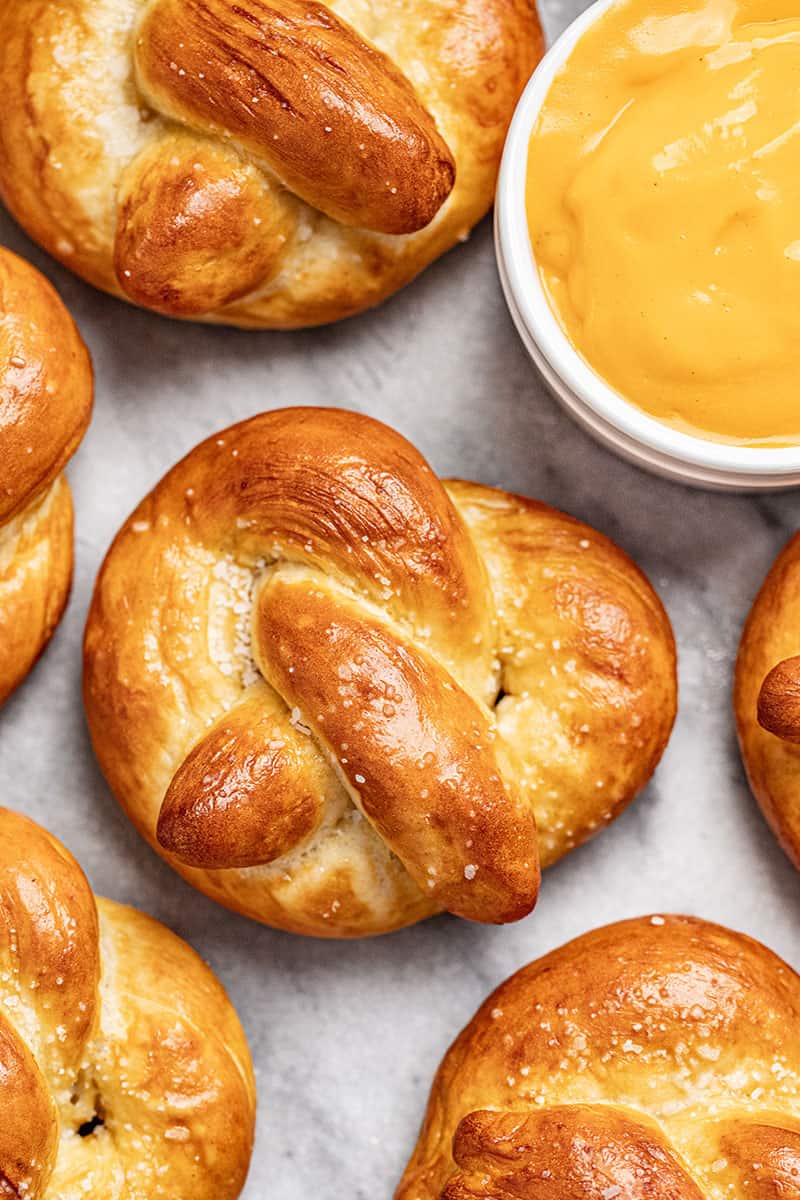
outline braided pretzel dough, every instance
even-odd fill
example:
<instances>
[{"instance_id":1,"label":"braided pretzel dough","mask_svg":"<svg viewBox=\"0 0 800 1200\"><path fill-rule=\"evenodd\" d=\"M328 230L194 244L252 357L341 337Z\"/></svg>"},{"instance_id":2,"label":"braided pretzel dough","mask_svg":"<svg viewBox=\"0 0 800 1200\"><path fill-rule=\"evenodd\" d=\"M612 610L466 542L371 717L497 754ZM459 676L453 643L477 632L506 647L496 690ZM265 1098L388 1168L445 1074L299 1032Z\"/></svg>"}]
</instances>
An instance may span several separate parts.
<instances>
[{"instance_id":1,"label":"braided pretzel dough","mask_svg":"<svg viewBox=\"0 0 800 1200\"><path fill-rule=\"evenodd\" d=\"M484 922L514 921L534 907L538 884L536 813L543 862L550 863L618 814L647 781L667 741L676 709L674 645L667 617L645 578L608 539L545 506L473 483L441 482L401 435L364 416L338 410L290 409L260 415L202 443L168 474L119 531L99 576L86 630L84 695L92 738L102 767L118 798L145 837L191 882L220 901L259 920L299 932L348 937L386 931L443 909Z\"/></svg>"},{"instance_id":2,"label":"braided pretzel dough","mask_svg":"<svg viewBox=\"0 0 800 1200\"><path fill-rule=\"evenodd\" d=\"M762 945L724 928L686 917L652 917L622 922L586 934L516 973L488 999L445 1056L435 1080L419 1142L396 1195L397 1200L798 1200L800 1183L800 977Z\"/></svg>"},{"instance_id":3,"label":"braided pretzel dough","mask_svg":"<svg viewBox=\"0 0 800 1200\"><path fill-rule=\"evenodd\" d=\"M190 0L0 0L0 79L5 107L0 132L0 194L16 218L49 252L98 287L169 315L248 326L293 327L335 320L380 302L471 230L491 204L505 132L517 98L541 54L543 37L531 0Z\"/></svg>"},{"instance_id":4,"label":"braided pretzel dough","mask_svg":"<svg viewBox=\"0 0 800 1200\"><path fill-rule=\"evenodd\" d=\"M71 493L62 471L81 441L91 414L93 385L90 357L72 320L55 291L33 267L0 246L0 704L30 670L52 636L65 608L71 583L73 556L73 519Z\"/></svg>"},{"instance_id":5,"label":"braided pretzel dough","mask_svg":"<svg viewBox=\"0 0 800 1200\"><path fill-rule=\"evenodd\" d=\"M27 1200L234 1200L243 1187L252 1148L255 1096L250 1058L242 1031L228 998L214 976L188 946L159 924L132 909L94 897L78 864L54 838L28 819L0 807L0 1196Z\"/></svg>"},{"instance_id":6,"label":"braided pretzel dough","mask_svg":"<svg viewBox=\"0 0 800 1200\"><path fill-rule=\"evenodd\" d=\"M750 784L766 818L790 859L800 870L800 654L800 535L795 535L773 564L755 601L742 636L736 670L734 702L740 745Z\"/></svg>"}]
</instances>

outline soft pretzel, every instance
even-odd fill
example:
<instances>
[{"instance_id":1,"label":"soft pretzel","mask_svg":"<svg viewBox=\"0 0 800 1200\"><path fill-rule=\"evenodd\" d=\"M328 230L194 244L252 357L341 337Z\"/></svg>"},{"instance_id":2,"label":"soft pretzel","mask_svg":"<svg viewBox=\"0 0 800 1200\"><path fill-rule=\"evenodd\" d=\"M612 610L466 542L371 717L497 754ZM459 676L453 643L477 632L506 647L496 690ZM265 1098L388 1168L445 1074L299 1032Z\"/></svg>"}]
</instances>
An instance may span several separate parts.
<instances>
[{"instance_id":1,"label":"soft pretzel","mask_svg":"<svg viewBox=\"0 0 800 1200\"><path fill-rule=\"evenodd\" d=\"M65 848L34 822L0 807L0 1196L29 1200L235 1200L243 1187L252 1148L255 1096L249 1052L233 1007L213 974L185 943L159 924L135 910L95 897L79 866Z\"/></svg>"},{"instance_id":2,"label":"soft pretzel","mask_svg":"<svg viewBox=\"0 0 800 1200\"><path fill-rule=\"evenodd\" d=\"M387 931L442 909L486 923L515 920L533 908L539 883L537 844L546 865L614 818L648 780L667 740L676 710L674 645L668 619L649 584L622 552L593 530L540 504L473 483L441 483L406 439L373 419L339 410L291 409L262 414L205 441L171 471L128 519L112 545L97 582L86 630L84 696L94 747L111 787L144 836L191 882L218 900L261 921L304 933L343 937Z\"/></svg>"},{"instance_id":3,"label":"soft pretzel","mask_svg":"<svg viewBox=\"0 0 800 1200\"><path fill-rule=\"evenodd\" d=\"M135 303L173 316L257 327L293 327L333 321L378 303L469 232L491 204L503 141L514 105L543 48L533 0L333 0L49 0L0 0L0 82L5 106L0 131L0 195L21 224L51 253L91 283Z\"/></svg>"},{"instance_id":4,"label":"soft pretzel","mask_svg":"<svg viewBox=\"0 0 800 1200\"><path fill-rule=\"evenodd\" d=\"M71 583L73 558L73 518L71 494L62 470L79 445L91 415L93 383L89 354L68 312L51 286L32 266L0 246L0 704L25 677L49 641L64 611Z\"/></svg>"},{"instance_id":5,"label":"soft pretzel","mask_svg":"<svg viewBox=\"0 0 800 1200\"><path fill-rule=\"evenodd\" d=\"M580 937L516 973L489 998L446 1054L435 1080L419 1140L395 1200L780 1200L798 1200L800 1189L800 977L766 948L745 936L693 918L653 916L611 925Z\"/></svg>"},{"instance_id":6,"label":"soft pretzel","mask_svg":"<svg viewBox=\"0 0 800 1200\"><path fill-rule=\"evenodd\" d=\"M754 603L742 635L736 669L734 703L740 746L749 782L767 820L790 859L800 870L800 535L795 535L775 560Z\"/></svg>"}]
</instances>

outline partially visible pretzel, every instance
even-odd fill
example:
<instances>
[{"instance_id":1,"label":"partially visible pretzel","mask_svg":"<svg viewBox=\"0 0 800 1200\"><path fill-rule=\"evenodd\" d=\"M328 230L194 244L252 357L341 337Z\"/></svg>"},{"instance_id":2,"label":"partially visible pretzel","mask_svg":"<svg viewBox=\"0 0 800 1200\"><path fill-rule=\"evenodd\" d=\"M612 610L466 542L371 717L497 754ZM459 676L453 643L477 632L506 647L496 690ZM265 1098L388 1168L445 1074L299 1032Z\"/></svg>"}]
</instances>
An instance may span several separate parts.
<instances>
[{"instance_id":1,"label":"partially visible pretzel","mask_svg":"<svg viewBox=\"0 0 800 1200\"><path fill-rule=\"evenodd\" d=\"M73 522L71 493L62 471L84 435L91 414L93 385L90 357L72 320L55 291L32 266L0 246L0 704L22 680L50 640L63 612L71 584L73 557Z\"/></svg>"},{"instance_id":2,"label":"partially visible pretzel","mask_svg":"<svg viewBox=\"0 0 800 1200\"><path fill-rule=\"evenodd\" d=\"M405 438L367 417L337 410L292 409L263 414L207 440L176 466L128 519L107 556L98 580L86 630L84 695L95 750L116 795L144 835L186 878L217 899L258 919L300 932L347 937L388 930L444 909L479 921L506 922L527 914L537 898L540 853L549 864L618 814L647 781L666 743L676 710L674 646L667 617L647 581L618 549L594 530L531 501L470 483L441 483Z\"/></svg>"},{"instance_id":3,"label":"partially visible pretzel","mask_svg":"<svg viewBox=\"0 0 800 1200\"><path fill-rule=\"evenodd\" d=\"M794 535L773 564L754 603L742 635L737 663L734 701L740 746L750 784L767 820L790 859L800 870L800 535Z\"/></svg>"},{"instance_id":4,"label":"partially visible pretzel","mask_svg":"<svg viewBox=\"0 0 800 1200\"><path fill-rule=\"evenodd\" d=\"M516 973L489 998L446 1054L435 1080L419 1140L395 1200L725 1200L798 1200L800 1191L800 977L766 948L744 936L692 918L655 916L612 925L582 936Z\"/></svg>"},{"instance_id":5,"label":"partially visible pretzel","mask_svg":"<svg viewBox=\"0 0 800 1200\"><path fill-rule=\"evenodd\" d=\"M0 1196L27 1200L235 1200L244 1185L252 1147L255 1098L251 1062L242 1030L228 999L215 977L187 945L158 923L132 909L95 897L76 861L53 837L29 820L0 807Z\"/></svg>"},{"instance_id":6,"label":"partially visible pretzel","mask_svg":"<svg viewBox=\"0 0 800 1200\"><path fill-rule=\"evenodd\" d=\"M64 0L55 8L45 0L0 0L0 73L5 115L0 131L0 193L12 212L49 251L100 287L167 314L255 326L297 326L337 319L379 302L468 232L491 204L502 141L516 100L541 52L542 38L532 0L394 0L390 5L343 0Z\"/></svg>"}]
</instances>

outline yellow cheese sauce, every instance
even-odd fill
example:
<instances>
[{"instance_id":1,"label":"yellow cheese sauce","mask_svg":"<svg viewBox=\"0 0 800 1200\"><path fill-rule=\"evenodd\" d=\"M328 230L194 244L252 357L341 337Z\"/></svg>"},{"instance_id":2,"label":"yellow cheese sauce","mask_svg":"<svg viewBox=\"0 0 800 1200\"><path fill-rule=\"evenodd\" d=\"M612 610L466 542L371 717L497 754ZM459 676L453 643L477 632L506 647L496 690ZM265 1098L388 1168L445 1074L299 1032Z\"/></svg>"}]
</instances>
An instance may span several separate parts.
<instances>
[{"instance_id":1,"label":"yellow cheese sauce","mask_svg":"<svg viewBox=\"0 0 800 1200\"><path fill-rule=\"evenodd\" d=\"M689 9L677 0L620 0L584 34L554 82L533 131L529 155L526 199L532 247L548 299L573 345L597 373L630 402L677 429L729 443L778 446L800 442L800 18L798 5L768 0L712 0Z\"/></svg>"}]
</instances>

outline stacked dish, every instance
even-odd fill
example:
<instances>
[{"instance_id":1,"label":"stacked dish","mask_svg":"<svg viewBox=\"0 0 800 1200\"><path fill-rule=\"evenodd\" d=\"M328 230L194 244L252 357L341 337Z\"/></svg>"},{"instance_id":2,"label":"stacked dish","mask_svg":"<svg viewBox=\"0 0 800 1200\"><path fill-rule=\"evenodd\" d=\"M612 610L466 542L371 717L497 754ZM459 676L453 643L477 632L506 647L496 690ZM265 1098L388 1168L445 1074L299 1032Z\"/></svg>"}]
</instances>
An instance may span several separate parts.
<instances>
[{"instance_id":1,"label":"stacked dish","mask_svg":"<svg viewBox=\"0 0 800 1200\"><path fill-rule=\"evenodd\" d=\"M769 490L796 486L800 479L800 427L794 392L796 331L792 316L798 269L793 220L795 189L790 84L797 57L798 31L789 19L759 26L754 6L707 3L693 10L633 1L600 0L584 12L549 51L526 88L512 122L501 167L495 220L498 264L506 298L523 342L551 389L578 421L612 449L641 466L694 485L737 490Z\"/></svg>"}]
</instances>

